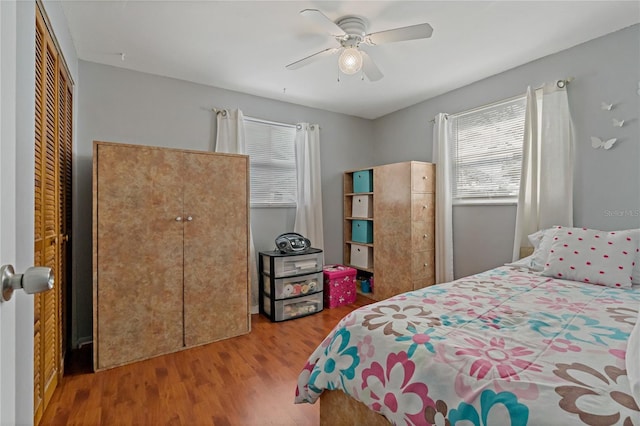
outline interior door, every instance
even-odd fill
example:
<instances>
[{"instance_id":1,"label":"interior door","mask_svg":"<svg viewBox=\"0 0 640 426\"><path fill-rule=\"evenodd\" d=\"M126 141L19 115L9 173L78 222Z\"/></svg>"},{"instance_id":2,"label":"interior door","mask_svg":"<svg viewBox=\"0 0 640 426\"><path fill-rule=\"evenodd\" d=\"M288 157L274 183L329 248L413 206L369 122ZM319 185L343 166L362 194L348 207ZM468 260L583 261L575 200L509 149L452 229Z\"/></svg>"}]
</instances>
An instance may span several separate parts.
<instances>
[{"instance_id":1,"label":"interior door","mask_svg":"<svg viewBox=\"0 0 640 426\"><path fill-rule=\"evenodd\" d=\"M16 215L24 205L16 206L17 198L17 172L23 164L16 163L16 152L19 148L16 142L16 75L17 11L15 2L0 1L0 177L0 265L9 264L19 267L20 260L29 261L31 259L21 259L18 250L18 233ZM7 302L0 300L0 425L15 425L25 418L22 408L21 399L26 397L22 388L28 388L31 371L26 371L20 361L21 353L18 349L24 340L30 341L31 336L30 321L31 311L25 312L22 308L26 298L30 303L30 297L17 293ZM26 326L19 321L24 319L26 313L28 319ZM26 378L26 385L20 387L16 385ZM30 200L26 205L30 209Z\"/></svg>"},{"instance_id":2,"label":"interior door","mask_svg":"<svg viewBox=\"0 0 640 426\"><path fill-rule=\"evenodd\" d=\"M11 56L3 42L0 46L0 103L0 176L4 176L1 171L8 166L7 153L15 148L15 139L9 137L8 130L11 121L4 98L9 98L6 88L11 82L5 70L5 63ZM15 311L12 306L7 307L5 302L0 302L0 377L11 377L11 372L15 370L16 364L13 358L13 351L11 347L2 343L16 339L12 328L15 323ZM15 386L15 381L3 379L0 383L0 424L12 424L14 420L13 403L11 395ZM5 220L6 217L11 217L9 209L2 201L4 197L0 197L0 241L5 241L1 238L9 234L11 226L15 227L15 219L13 222ZM0 2L0 22L4 22L0 27L0 43L9 38L11 34L8 27L4 23L7 18L9 3ZM14 262L15 249L0 245L0 264ZM15 191L6 179L1 179L0 184L0 193L5 194L5 190L15 196ZM15 97L11 100L15 102Z\"/></svg>"},{"instance_id":3,"label":"interior door","mask_svg":"<svg viewBox=\"0 0 640 426\"><path fill-rule=\"evenodd\" d=\"M184 212L187 219L184 225L184 298L185 343L189 347L250 332L250 318L248 306L248 262L249 256L248 233L249 214L248 203L248 157L238 155L185 153L184 182Z\"/></svg>"}]
</instances>

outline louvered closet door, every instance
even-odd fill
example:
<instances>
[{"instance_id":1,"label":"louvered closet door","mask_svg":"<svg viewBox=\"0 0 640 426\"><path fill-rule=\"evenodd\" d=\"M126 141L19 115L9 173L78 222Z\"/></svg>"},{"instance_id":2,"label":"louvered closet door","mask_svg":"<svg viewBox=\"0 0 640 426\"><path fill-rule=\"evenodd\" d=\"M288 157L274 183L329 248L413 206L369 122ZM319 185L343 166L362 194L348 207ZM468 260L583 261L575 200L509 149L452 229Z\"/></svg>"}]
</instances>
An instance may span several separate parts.
<instances>
[{"instance_id":1,"label":"louvered closet door","mask_svg":"<svg viewBox=\"0 0 640 426\"><path fill-rule=\"evenodd\" d=\"M34 296L34 423L38 423L62 375L64 350L63 327L65 292L68 278L67 265L69 261L65 239L70 228L71 190L71 173L72 86L62 63L62 59L44 22L40 9L36 7L35 109L34 232L34 265L51 267L55 280L54 289Z\"/></svg>"},{"instance_id":2,"label":"louvered closet door","mask_svg":"<svg viewBox=\"0 0 640 426\"><path fill-rule=\"evenodd\" d=\"M54 44L47 31L38 13L36 29L36 69L36 87L36 114L36 138L35 203L36 218L35 229L35 264L50 267L53 271L56 282L55 289L35 296L34 347L38 350L34 354L34 388L35 418L39 420L58 382L59 356L58 318L57 282L58 272L58 215L57 120L57 55Z\"/></svg>"},{"instance_id":3,"label":"louvered closet door","mask_svg":"<svg viewBox=\"0 0 640 426\"><path fill-rule=\"evenodd\" d=\"M70 285L71 271L71 245L70 241L72 224L72 146L73 88L64 67L60 67L59 73L58 104L59 119L58 124L58 182L59 186L58 197L59 202L58 209L59 214L58 223L59 265L58 271L56 292L58 296L58 313L60 334L58 345L61 363L64 363L67 341L67 335L69 320L67 308L68 304L67 295L71 293ZM64 371L64 364L61 364L61 376Z\"/></svg>"},{"instance_id":4,"label":"louvered closet door","mask_svg":"<svg viewBox=\"0 0 640 426\"><path fill-rule=\"evenodd\" d=\"M42 112L43 82L43 53L44 35L41 27L37 25L36 30L35 95L35 157L34 190L35 194L34 203L34 265L43 265L42 246L43 237L42 230L42 167L43 135ZM43 295L37 293L34 298L34 421L37 425L43 413L41 369L40 370L42 348L41 347L41 312Z\"/></svg>"},{"instance_id":5,"label":"louvered closet door","mask_svg":"<svg viewBox=\"0 0 640 426\"><path fill-rule=\"evenodd\" d=\"M185 346L194 346L247 333L250 329L250 318L248 306L248 224L249 220L248 199L248 157L220 154L185 153L184 182L184 210L187 220L184 225L184 294Z\"/></svg>"}]
</instances>

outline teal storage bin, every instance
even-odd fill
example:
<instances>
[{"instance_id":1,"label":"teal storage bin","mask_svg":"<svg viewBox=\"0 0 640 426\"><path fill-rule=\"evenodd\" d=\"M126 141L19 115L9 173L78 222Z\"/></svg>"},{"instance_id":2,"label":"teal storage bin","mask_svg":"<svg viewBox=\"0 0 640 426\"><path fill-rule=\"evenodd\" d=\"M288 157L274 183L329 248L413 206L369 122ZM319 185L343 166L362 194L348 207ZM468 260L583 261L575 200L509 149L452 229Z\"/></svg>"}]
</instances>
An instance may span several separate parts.
<instances>
[{"instance_id":1,"label":"teal storage bin","mask_svg":"<svg viewBox=\"0 0 640 426\"><path fill-rule=\"evenodd\" d=\"M365 170L363 171L358 171L353 173L353 192L356 193L369 192L373 192L373 179L372 170Z\"/></svg>"},{"instance_id":2,"label":"teal storage bin","mask_svg":"<svg viewBox=\"0 0 640 426\"><path fill-rule=\"evenodd\" d=\"M365 220L352 220L352 241L362 243L373 243L373 222Z\"/></svg>"}]
</instances>

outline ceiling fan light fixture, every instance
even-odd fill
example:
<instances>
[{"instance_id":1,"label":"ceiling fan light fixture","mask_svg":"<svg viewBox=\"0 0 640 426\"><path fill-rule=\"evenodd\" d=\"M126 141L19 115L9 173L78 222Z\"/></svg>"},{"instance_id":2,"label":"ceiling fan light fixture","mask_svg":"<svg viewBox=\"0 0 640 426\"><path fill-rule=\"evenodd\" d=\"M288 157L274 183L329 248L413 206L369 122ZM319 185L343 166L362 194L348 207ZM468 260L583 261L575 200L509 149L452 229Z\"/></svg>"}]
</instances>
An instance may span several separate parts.
<instances>
[{"instance_id":1,"label":"ceiling fan light fixture","mask_svg":"<svg viewBox=\"0 0 640 426\"><path fill-rule=\"evenodd\" d=\"M356 73L361 70L363 62L363 58L361 52L356 48L345 48L339 58L338 63L340 71L347 75L351 75Z\"/></svg>"}]
</instances>

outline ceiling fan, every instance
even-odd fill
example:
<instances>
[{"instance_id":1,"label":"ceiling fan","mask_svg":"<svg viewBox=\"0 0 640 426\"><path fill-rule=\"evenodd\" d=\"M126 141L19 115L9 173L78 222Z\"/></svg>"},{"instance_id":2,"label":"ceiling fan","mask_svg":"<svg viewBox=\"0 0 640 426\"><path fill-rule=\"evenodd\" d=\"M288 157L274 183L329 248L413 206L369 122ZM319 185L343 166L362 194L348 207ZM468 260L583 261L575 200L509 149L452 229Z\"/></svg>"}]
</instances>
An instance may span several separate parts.
<instances>
[{"instance_id":1,"label":"ceiling fan","mask_svg":"<svg viewBox=\"0 0 640 426\"><path fill-rule=\"evenodd\" d=\"M371 82L379 80L383 77L382 72L362 47L409 40L427 38L431 37L433 29L430 25L426 23L397 28L373 33L367 33L367 21L361 16L350 15L341 18L334 22L317 9L303 9L300 14L321 27L335 38L339 46L326 49L286 65L287 69L294 70L341 51L338 63L340 70L346 74L354 74L361 70Z\"/></svg>"}]
</instances>

